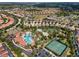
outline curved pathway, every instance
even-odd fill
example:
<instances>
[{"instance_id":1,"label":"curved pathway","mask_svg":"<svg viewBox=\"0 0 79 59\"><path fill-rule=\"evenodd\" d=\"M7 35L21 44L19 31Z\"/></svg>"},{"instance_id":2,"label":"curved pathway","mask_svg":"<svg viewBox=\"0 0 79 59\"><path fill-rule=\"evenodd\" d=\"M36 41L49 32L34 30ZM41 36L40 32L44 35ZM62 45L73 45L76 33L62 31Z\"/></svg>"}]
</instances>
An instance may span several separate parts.
<instances>
[{"instance_id":1,"label":"curved pathway","mask_svg":"<svg viewBox=\"0 0 79 59\"><path fill-rule=\"evenodd\" d=\"M21 20L22 19L18 19L18 23L14 26L6 30L8 31L14 28L16 28L16 26L20 24Z\"/></svg>"}]
</instances>

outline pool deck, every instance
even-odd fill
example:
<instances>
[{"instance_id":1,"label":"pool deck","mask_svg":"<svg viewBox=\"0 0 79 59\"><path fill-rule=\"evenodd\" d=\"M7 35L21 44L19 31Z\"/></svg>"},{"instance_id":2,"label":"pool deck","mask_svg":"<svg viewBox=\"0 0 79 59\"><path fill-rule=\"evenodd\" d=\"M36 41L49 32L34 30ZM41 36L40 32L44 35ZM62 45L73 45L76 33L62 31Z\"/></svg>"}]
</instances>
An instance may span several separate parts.
<instances>
[{"instance_id":1,"label":"pool deck","mask_svg":"<svg viewBox=\"0 0 79 59\"><path fill-rule=\"evenodd\" d=\"M27 46L27 42L23 39L22 35L26 34L26 32L20 32L22 33L18 32L14 35L16 35L15 42L17 42L22 46L24 47ZM31 47L32 46L36 45L35 44L35 41L32 39Z\"/></svg>"},{"instance_id":2,"label":"pool deck","mask_svg":"<svg viewBox=\"0 0 79 59\"><path fill-rule=\"evenodd\" d=\"M15 41L17 42L24 47L25 46L27 45L23 38L21 37L19 32L17 32L16 35Z\"/></svg>"}]
</instances>

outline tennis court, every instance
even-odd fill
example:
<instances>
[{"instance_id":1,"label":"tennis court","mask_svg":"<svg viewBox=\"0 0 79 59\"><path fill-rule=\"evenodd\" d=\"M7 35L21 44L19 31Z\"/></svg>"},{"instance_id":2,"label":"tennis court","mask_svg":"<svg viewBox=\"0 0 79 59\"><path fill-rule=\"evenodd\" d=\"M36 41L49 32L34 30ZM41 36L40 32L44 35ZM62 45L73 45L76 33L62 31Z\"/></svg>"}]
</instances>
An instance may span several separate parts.
<instances>
[{"instance_id":1,"label":"tennis court","mask_svg":"<svg viewBox=\"0 0 79 59\"><path fill-rule=\"evenodd\" d=\"M64 44L58 41L54 40L50 42L46 45L46 47L47 49L59 56L63 54L63 53L66 49L68 47Z\"/></svg>"}]
</instances>

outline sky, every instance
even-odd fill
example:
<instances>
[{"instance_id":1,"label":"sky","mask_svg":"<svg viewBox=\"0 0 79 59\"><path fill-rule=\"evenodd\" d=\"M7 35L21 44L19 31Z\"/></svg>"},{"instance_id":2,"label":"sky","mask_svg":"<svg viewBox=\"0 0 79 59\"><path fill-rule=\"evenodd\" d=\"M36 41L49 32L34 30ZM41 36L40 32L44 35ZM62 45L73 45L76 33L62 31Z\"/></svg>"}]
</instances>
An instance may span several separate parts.
<instances>
[{"instance_id":1,"label":"sky","mask_svg":"<svg viewBox=\"0 0 79 59\"><path fill-rule=\"evenodd\" d=\"M79 2L79 0L0 0L0 2Z\"/></svg>"}]
</instances>

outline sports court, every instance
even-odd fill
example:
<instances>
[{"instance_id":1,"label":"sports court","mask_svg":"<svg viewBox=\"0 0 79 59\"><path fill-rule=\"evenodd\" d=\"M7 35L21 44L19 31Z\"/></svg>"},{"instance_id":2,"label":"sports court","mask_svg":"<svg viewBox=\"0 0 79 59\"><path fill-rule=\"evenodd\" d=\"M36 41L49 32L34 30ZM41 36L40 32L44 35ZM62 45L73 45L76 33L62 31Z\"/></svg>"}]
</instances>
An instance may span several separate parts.
<instances>
[{"instance_id":1,"label":"sports court","mask_svg":"<svg viewBox=\"0 0 79 59\"><path fill-rule=\"evenodd\" d=\"M65 50L66 50L67 46L59 41L54 40L50 42L46 45L46 48L55 54L59 56L62 55Z\"/></svg>"}]
</instances>

